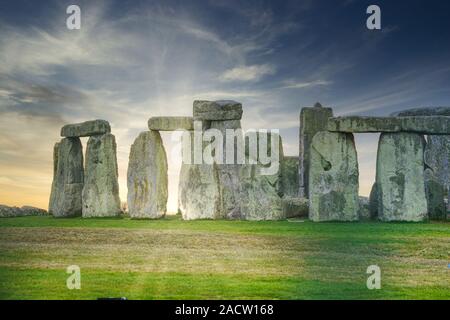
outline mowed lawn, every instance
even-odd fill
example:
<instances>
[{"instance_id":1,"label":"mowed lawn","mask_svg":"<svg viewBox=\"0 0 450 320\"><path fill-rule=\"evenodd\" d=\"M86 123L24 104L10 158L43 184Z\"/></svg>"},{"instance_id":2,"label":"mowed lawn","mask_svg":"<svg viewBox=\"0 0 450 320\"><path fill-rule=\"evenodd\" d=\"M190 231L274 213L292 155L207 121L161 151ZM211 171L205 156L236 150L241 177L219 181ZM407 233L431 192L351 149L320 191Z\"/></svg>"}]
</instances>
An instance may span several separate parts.
<instances>
[{"instance_id":1,"label":"mowed lawn","mask_svg":"<svg viewBox=\"0 0 450 320\"><path fill-rule=\"evenodd\" d=\"M101 297L125 297L129 299L450 299L450 222L408 223L314 223L307 221L256 222L236 221L182 221L178 216L154 221L122 219L57 219L50 217L0 218L0 299L95 299ZM68 290L66 284L68 265L78 265L81 269L81 290ZM378 265L381 269L381 290L368 290L366 286L368 265Z\"/></svg>"}]
</instances>

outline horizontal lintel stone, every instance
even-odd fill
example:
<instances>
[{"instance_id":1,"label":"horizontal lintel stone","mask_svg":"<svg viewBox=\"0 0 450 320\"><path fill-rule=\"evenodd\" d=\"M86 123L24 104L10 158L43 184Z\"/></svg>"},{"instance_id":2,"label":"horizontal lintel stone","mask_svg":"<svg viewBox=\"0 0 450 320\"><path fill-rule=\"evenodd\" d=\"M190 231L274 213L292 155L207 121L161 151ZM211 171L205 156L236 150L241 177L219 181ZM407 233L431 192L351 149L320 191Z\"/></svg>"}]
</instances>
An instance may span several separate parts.
<instances>
[{"instance_id":1,"label":"horizontal lintel stone","mask_svg":"<svg viewBox=\"0 0 450 320\"><path fill-rule=\"evenodd\" d=\"M70 124L63 126L61 130L61 137L84 137L98 135L102 135L111 132L111 128L109 122L105 120L90 120L92 121L81 122L83 123Z\"/></svg>"},{"instance_id":2,"label":"horizontal lintel stone","mask_svg":"<svg viewBox=\"0 0 450 320\"><path fill-rule=\"evenodd\" d=\"M421 116L399 117L368 117L351 116L347 117L339 117L329 118L327 127L328 131L336 132L355 133L378 132L412 132L421 134L442 135L446 135L450 134L450 117L446 116Z\"/></svg>"},{"instance_id":3,"label":"horizontal lintel stone","mask_svg":"<svg viewBox=\"0 0 450 320\"><path fill-rule=\"evenodd\" d=\"M194 130L193 117L181 117L178 116L174 117L151 117L148 121L148 126L150 130L161 131L189 130Z\"/></svg>"}]
</instances>

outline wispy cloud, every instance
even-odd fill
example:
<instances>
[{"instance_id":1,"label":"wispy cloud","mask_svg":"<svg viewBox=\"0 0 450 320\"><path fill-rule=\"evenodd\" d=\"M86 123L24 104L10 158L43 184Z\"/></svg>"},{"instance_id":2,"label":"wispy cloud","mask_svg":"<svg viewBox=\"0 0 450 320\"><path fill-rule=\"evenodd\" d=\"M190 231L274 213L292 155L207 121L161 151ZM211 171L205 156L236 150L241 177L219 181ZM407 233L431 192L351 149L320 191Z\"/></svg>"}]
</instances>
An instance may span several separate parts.
<instances>
[{"instance_id":1,"label":"wispy cloud","mask_svg":"<svg viewBox=\"0 0 450 320\"><path fill-rule=\"evenodd\" d=\"M297 82L293 80L289 80L284 83L285 85L281 88L290 89L302 89L310 87L331 85L332 81L319 80L304 82Z\"/></svg>"},{"instance_id":2,"label":"wispy cloud","mask_svg":"<svg viewBox=\"0 0 450 320\"><path fill-rule=\"evenodd\" d=\"M235 67L229 70L225 71L223 75L219 76L222 81L260 81L264 76L273 74L277 71L273 65L265 64L260 65L242 66Z\"/></svg>"}]
</instances>

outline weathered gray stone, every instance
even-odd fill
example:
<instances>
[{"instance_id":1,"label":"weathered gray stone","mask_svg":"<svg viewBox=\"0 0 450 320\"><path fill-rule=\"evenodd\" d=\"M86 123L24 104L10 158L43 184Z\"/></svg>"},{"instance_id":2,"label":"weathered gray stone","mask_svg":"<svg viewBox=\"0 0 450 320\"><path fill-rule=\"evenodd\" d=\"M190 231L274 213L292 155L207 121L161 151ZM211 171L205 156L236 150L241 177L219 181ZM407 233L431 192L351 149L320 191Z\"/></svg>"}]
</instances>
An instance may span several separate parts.
<instances>
[{"instance_id":1,"label":"weathered gray stone","mask_svg":"<svg viewBox=\"0 0 450 320\"><path fill-rule=\"evenodd\" d=\"M235 101L227 100L212 101L196 100L193 104L193 114L195 120L241 120L243 111L242 108L242 104Z\"/></svg>"},{"instance_id":2,"label":"weathered gray stone","mask_svg":"<svg viewBox=\"0 0 450 320\"><path fill-rule=\"evenodd\" d=\"M63 138L60 143L55 146L54 151L54 170L57 169L54 173L54 179L52 185L52 192L50 197L49 210L53 216L58 217L81 216L82 210L82 193L84 177L83 162L83 152L81 142L79 138Z\"/></svg>"},{"instance_id":3,"label":"weathered gray stone","mask_svg":"<svg viewBox=\"0 0 450 320\"><path fill-rule=\"evenodd\" d=\"M299 147L299 197L309 197L308 188L309 180L308 176L309 172L310 154L310 147L312 139L317 132L326 130L328 119L333 116L333 112L331 108L323 108L319 102L312 108L302 108L300 115L300 124Z\"/></svg>"},{"instance_id":4,"label":"weathered gray stone","mask_svg":"<svg viewBox=\"0 0 450 320\"><path fill-rule=\"evenodd\" d=\"M282 173L281 171L282 179L282 188L284 196L292 197L296 198L299 193L299 158L295 156L285 156L282 163Z\"/></svg>"},{"instance_id":5,"label":"weathered gray stone","mask_svg":"<svg viewBox=\"0 0 450 320\"><path fill-rule=\"evenodd\" d=\"M425 178L425 190L427 199L428 211L428 218L435 220L446 220L447 215L447 211L445 206L444 197L444 188L437 178L434 174L430 168L426 169L424 174Z\"/></svg>"},{"instance_id":6,"label":"weathered gray stone","mask_svg":"<svg viewBox=\"0 0 450 320\"><path fill-rule=\"evenodd\" d=\"M284 196L282 199L283 207L283 216L287 218L302 217L307 217L308 215L308 209L309 203L308 199L304 198L292 197L288 196Z\"/></svg>"},{"instance_id":7,"label":"weathered gray stone","mask_svg":"<svg viewBox=\"0 0 450 320\"><path fill-rule=\"evenodd\" d=\"M57 185L58 181L57 177L58 161L59 146L59 142L55 143L53 151L53 177L51 189L48 212L51 214L53 213L55 204L55 199L58 192L59 186Z\"/></svg>"},{"instance_id":8,"label":"weathered gray stone","mask_svg":"<svg viewBox=\"0 0 450 320\"><path fill-rule=\"evenodd\" d=\"M255 133L251 132L247 132L245 138L245 148L246 164L257 164L259 167L257 172L267 176L277 193L281 197L284 195L282 174L284 166L284 154L281 136L277 133L273 132L259 132ZM250 148L250 144L255 144L257 148ZM266 146L262 147L265 140ZM274 148L278 148L276 153Z\"/></svg>"},{"instance_id":9,"label":"weathered gray stone","mask_svg":"<svg viewBox=\"0 0 450 320\"><path fill-rule=\"evenodd\" d=\"M106 134L111 132L111 130L109 122L105 120L91 120L93 121L88 121L81 123L73 124L69 124L62 127L61 132L61 137L85 137L89 136Z\"/></svg>"},{"instance_id":10,"label":"weathered gray stone","mask_svg":"<svg viewBox=\"0 0 450 320\"><path fill-rule=\"evenodd\" d=\"M405 110L400 111L392 113L390 116L450 116L450 107L425 107L421 108L416 108Z\"/></svg>"},{"instance_id":11,"label":"weathered gray stone","mask_svg":"<svg viewBox=\"0 0 450 320\"><path fill-rule=\"evenodd\" d=\"M372 186L372 188L369 197L369 204L370 218L375 220L376 219L378 218L378 194L376 181Z\"/></svg>"},{"instance_id":12,"label":"weathered gray stone","mask_svg":"<svg viewBox=\"0 0 450 320\"><path fill-rule=\"evenodd\" d=\"M219 173L216 165L200 164L182 164L180 175L179 188L179 209L184 220L205 219L220 219L224 217L220 184L219 179Z\"/></svg>"},{"instance_id":13,"label":"weathered gray stone","mask_svg":"<svg viewBox=\"0 0 450 320\"><path fill-rule=\"evenodd\" d=\"M314 221L351 221L358 220L359 205L358 192L358 163L353 134L337 133L323 131L316 134L312 140L309 176L309 192L310 196L309 213L309 218Z\"/></svg>"},{"instance_id":14,"label":"weathered gray stone","mask_svg":"<svg viewBox=\"0 0 450 320\"><path fill-rule=\"evenodd\" d=\"M217 164L217 168L219 173L219 183L221 190L223 208L225 217L229 219L238 219L241 215L240 211L239 198L240 179L239 175L240 171L240 166L238 163L238 144L241 144L241 152L243 157L243 148L242 148L244 140L241 128L240 120L229 120L225 121L211 121L209 130L214 129L219 130L223 137L223 164ZM228 150L233 150L233 154L230 154L228 162L232 162L227 165L227 143L231 146ZM232 136L228 136L226 131L232 129L236 134Z\"/></svg>"},{"instance_id":15,"label":"weathered gray stone","mask_svg":"<svg viewBox=\"0 0 450 320\"><path fill-rule=\"evenodd\" d=\"M15 207L15 206L12 207L4 205L0 205L0 218L5 217L12 217L33 216L43 216L48 214L47 211L42 209L30 206Z\"/></svg>"},{"instance_id":16,"label":"weathered gray stone","mask_svg":"<svg viewBox=\"0 0 450 320\"><path fill-rule=\"evenodd\" d=\"M368 197L360 196L359 197L359 220L371 220L370 201Z\"/></svg>"},{"instance_id":17,"label":"weathered gray stone","mask_svg":"<svg viewBox=\"0 0 450 320\"><path fill-rule=\"evenodd\" d=\"M425 194L424 179L424 164L423 157L425 141L422 135L411 133L383 133L380 137L378 148L376 178L378 198L378 217L383 221L421 221L427 219L427 203Z\"/></svg>"},{"instance_id":18,"label":"weathered gray stone","mask_svg":"<svg viewBox=\"0 0 450 320\"><path fill-rule=\"evenodd\" d=\"M219 172L217 164L194 164L193 153L194 149L193 138L193 132L189 132L188 138L192 141L190 142L191 150L182 150L183 154L190 154L190 164L183 163L180 171L178 201L178 206L184 220L205 219L219 219L224 217L223 210L223 201L221 192Z\"/></svg>"},{"instance_id":19,"label":"weathered gray stone","mask_svg":"<svg viewBox=\"0 0 450 320\"><path fill-rule=\"evenodd\" d=\"M425 150L425 161L426 165L433 171L435 177L439 183L443 186L444 190L444 194L446 193L450 201L450 136L450 135L440 136L430 135L432 136L428 136L428 141ZM447 211L450 211L450 206L447 205ZM446 203L450 203L449 201Z\"/></svg>"},{"instance_id":20,"label":"weathered gray stone","mask_svg":"<svg viewBox=\"0 0 450 320\"><path fill-rule=\"evenodd\" d=\"M243 165L240 172L241 182L240 202L241 208L241 219L248 220L278 220L286 218L283 209L283 203L282 199L278 193L276 186L273 185L274 176L264 175L260 173L261 166L257 165Z\"/></svg>"},{"instance_id":21,"label":"weathered gray stone","mask_svg":"<svg viewBox=\"0 0 450 320\"><path fill-rule=\"evenodd\" d=\"M352 116L350 117L338 117L329 119L327 129L333 132L358 133L371 132L411 132L423 134L442 135L450 135L450 117L442 116L423 116L401 117L366 117Z\"/></svg>"},{"instance_id":22,"label":"weathered gray stone","mask_svg":"<svg viewBox=\"0 0 450 320\"><path fill-rule=\"evenodd\" d=\"M118 170L116 154L116 144L114 135L108 133L101 136L91 136L87 142L85 177L83 192L83 209L82 211L83 217L113 217L121 215L118 179Z\"/></svg>"},{"instance_id":23,"label":"weathered gray stone","mask_svg":"<svg viewBox=\"0 0 450 320\"><path fill-rule=\"evenodd\" d=\"M262 132L258 132L252 136L246 134L246 164L253 160L255 164L248 164L241 166L240 173L241 184L240 187L240 201L241 219L250 220L278 220L286 218L282 199L283 194L282 173L282 164L284 157L281 137L276 133L270 132L266 133ZM249 147L249 143L256 143L256 156ZM265 149L263 145L264 140L267 143ZM266 154L263 153L266 149Z\"/></svg>"},{"instance_id":24,"label":"weathered gray stone","mask_svg":"<svg viewBox=\"0 0 450 320\"><path fill-rule=\"evenodd\" d=\"M148 126L150 130L165 131L188 130L194 130L193 117L153 117L148 120Z\"/></svg>"},{"instance_id":25,"label":"weathered gray stone","mask_svg":"<svg viewBox=\"0 0 450 320\"><path fill-rule=\"evenodd\" d=\"M132 144L130 152L127 176L128 196L128 211L131 218L148 218L152 219L164 217L166 213L168 194L168 172L167 158L161 137L158 131L147 131L140 134Z\"/></svg>"}]
</instances>

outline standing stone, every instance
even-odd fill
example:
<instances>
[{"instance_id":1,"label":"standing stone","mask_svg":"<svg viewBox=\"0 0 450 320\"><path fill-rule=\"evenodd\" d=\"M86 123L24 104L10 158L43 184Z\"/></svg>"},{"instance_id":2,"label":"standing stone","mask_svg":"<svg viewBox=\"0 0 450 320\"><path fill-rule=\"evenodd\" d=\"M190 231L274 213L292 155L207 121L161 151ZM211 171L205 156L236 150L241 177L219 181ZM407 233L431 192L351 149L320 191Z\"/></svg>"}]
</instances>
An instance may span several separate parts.
<instances>
[{"instance_id":1,"label":"standing stone","mask_svg":"<svg viewBox=\"0 0 450 320\"><path fill-rule=\"evenodd\" d=\"M109 134L98 136L92 136L88 139L86 154L85 182L83 190L83 217L112 217L119 216L121 212L120 205L118 178L118 169L116 155L116 144L114 135Z\"/></svg>"},{"instance_id":2,"label":"standing stone","mask_svg":"<svg viewBox=\"0 0 450 320\"><path fill-rule=\"evenodd\" d=\"M241 192L240 196L241 218L245 220L277 220L284 219L283 202L277 191L276 187L272 184L273 180L273 176L262 175L260 171L261 166L255 165L243 165L240 172L241 180Z\"/></svg>"},{"instance_id":3,"label":"standing stone","mask_svg":"<svg viewBox=\"0 0 450 320\"><path fill-rule=\"evenodd\" d=\"M55 145L54 150L54 177L52 185L52 190L50 198L49 211L56 217L64 217L81 216L82 210L82 193L84 176L83 165L83 152L81 142L79 138L63 138L60 143Z\"/></svg>"},{"instance_id":4,"label":"standing stone","mask_svg":"<svg viewBox=\"0 0 450 320\"><path fill-rule=\"evenodd\" d=\"M366 221L371 220L370 204L370 200L368 197L360 196L359 197L359 220L363 221L365 220Z\"/></svg>"},{"instance_id":5,"label":"standing stone","mask_svg":"<svg viewBox=\"0 0 450 320\"><path fill-rule=\"evenodd\" d=\"M434 173L435 178L438 179L444 188L444 193L446 193L448 198L447 203L447 211L450 212L450 135L437 136L431 135L428 137L425 152L425 162L427 167L431 168ZM431 106L427 107L417 108L399 111L390 115L392 116L400 117L409 116L450 116L450 107L438 107Z\"/></svg>"},{"instance_id":6,"label":"standing stone","mask_svg":"<svg viewBox=\"0 0 450 320\"><path fill-rule=\"evenodd\" d=\"M217 164L194 164L193 154L194 150L193 138L194 132L190 132L189 135L182 137L190 139L190 149L182 149L183 154L190 154L190 162L182 164L180 172L179 185L179 194L178 199L180 211L184 220L205 219L218 219L223 218L223 208L219 172Z\"/></svg>"},{"instance_id":7,"label":"standing stone","mask_svg":"<svg viewBox=\"0 0 450 320\"><path fill-rule=\"evenodd\" d=\"M450 191L449 193L450 187L450 136L446 135L442 136L430 135L425 149L425 162L428 167L433 171L436 182L440 183L444 189L444 193L448 193L447 194L449 200L447 210L450 212Z\"/></svg>"},{"instance_id":8,"label":"standing stone","mask_svg":"<svg viewBox=\"0 0 450 320\"><path fill-rule=\"evenodd\" d=\"M282 163L282 170L281 174L282 176L282 183L283 195L291 197L297 197L299 193L299 158L295 156L285 156Z\"/></svg>"},{"instance_id":9,"label":"standing stone","mask_svg":"<svg viewBox=\"0 0 450 320\"><path fill-rule=\"evenodd\" d=\"M424 221L427 217L427 204L424 183L424 151L425 141L422 135L411 133L383 133L380 137L378 148L376 178L378 198L378 212L379 218L383 221Z\"/></svg>"},{"instance_id":10,"label":"standing stone","mask_svg":"<svg viewBox=\"0 0 450 320\"><path fill-rule=\"evenodd\" d=\"M58 191L58 186L57 185L58 181L57 176L58 162L59 142L55 143L53 151L53 177L51 189L50 199L49 204L49 208L48 210L49 214L53 214L55 203L55 198Z\"/></svg>"},{"instance_id":11,"label":"standing stone","mask_svg":"<svg viewBox=\"0 0 450 320\"><path fill-rule=\"evenodd\" d=\"M316 103L313 108L302 108L300 115L300 125L299 148L299 197L308 197L309 195L308 189L309 181L310 152L310 147L312 139L317 132L326 130L328 119L333 116L333 112L331 108L323 108L320 103Z\"/></svg>"},{"instance_id":12,"label":"standing stone","mask_svg":"<svg viewBox=\"0 0 450 320\"><path fill-rule=\"evenodd\" d=\"M425 190L427 199L428 209L428 215L430 219L439 220L446 220L447 215L446 208L444 200L444 188L442 184L438 180L432 170L428 168L426 169L424 174L425 178Z\"/></svg>"},{"instance_id":13,"label":"standing stone","mask_svg":"<svg viewBox=\"0 0 450 320\"><path fill-rule=\"evenodd\" d=\"M128 196L128 211L131 218L148 218L152 219L164 217L166 213L168 194L168 172L167 157L159 131L147 131L140 134L132 144L130 152L127 176Z\"/></svg>"},{"instance_id":14,"label":"standing stone","mask_svg":"<svg viewBox=\"0 0 450 320\"><path fill-rule=\"evenodd\" d=\"M378 194L376 181L372 186L372 188L369 197L369 206L370 218L373 219L377 219L378 217Z\"/></svg>"},{"instance_id":15,"label":"standing stone","mask_svg":"<svg viewBox=\"0 0 450 320\"><path fill-rule=\"evenodd\" d=\"M241 184L240 185L240 202L241 218L247 220L278 220L286 218L286 210L284 210L285 204L282 199L283 194L282 187L282 159L284 158L281 137L275 133L264 133L260 132L256 135L257 151L256 157L250 152L249 145L250 137L246 135L246 151L247 163L251 160L256 161L256 164L248 164L241 166L240 173ZM262 134L266 136L267 147L265 148L267 152L267 159L271 159L272 163L265 164L260 155L263 155L262 142L264 142ZM278 146L278 150L272 150L272 139L274 142L274 147ZM272 166L271 170L268 169Z\"/></svg>"},{"instance_id":16,"label":"standing stone","mask_svg":"<svg viewBox=\"0 0 450 320\"><path fill-rule=\"evenodd\" d=\"M316 134L313 139L311 145L311 153L309 175L309 191L310 197L309 214L309 218L314 221L353 221L358 220L359 205L358 188L359 190L357 156L353 134L334 133L323 131Z\"/></svg>"},{"instance_id":17,"label":"standing stone","mask_svg":"<svg viewBox=\"0 0 450 320\"><path fill-rule=\"evenodd\" d=\"M237 219L241 217L239 202L239 196L240 180L239 176L240 172L240 167L244 160L241 161L241 164L238 164L238 145L241 146L242 159L244 159L244 151L243 146L244 140L241 128L240 120L229 120L225 121L211 121L210 125L210 129L215 129L220 131L223 137L223 161L217 165L219 176L223 208L225 217L229 219ZM231 163L227 164L227 143L231 146L229 150L233 150L234 158L230 153L229 158L232 159ZM227 136L227 130L233 130L234 136Z\"/></svg>"}]
</instances>

